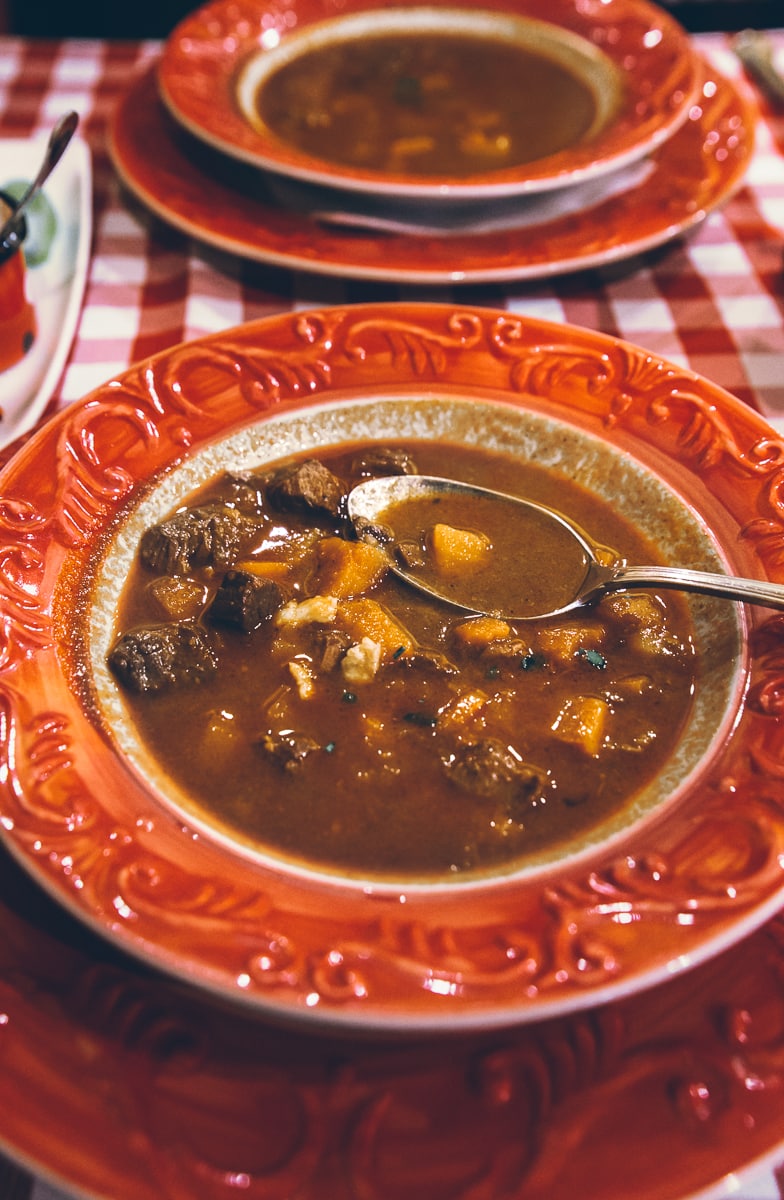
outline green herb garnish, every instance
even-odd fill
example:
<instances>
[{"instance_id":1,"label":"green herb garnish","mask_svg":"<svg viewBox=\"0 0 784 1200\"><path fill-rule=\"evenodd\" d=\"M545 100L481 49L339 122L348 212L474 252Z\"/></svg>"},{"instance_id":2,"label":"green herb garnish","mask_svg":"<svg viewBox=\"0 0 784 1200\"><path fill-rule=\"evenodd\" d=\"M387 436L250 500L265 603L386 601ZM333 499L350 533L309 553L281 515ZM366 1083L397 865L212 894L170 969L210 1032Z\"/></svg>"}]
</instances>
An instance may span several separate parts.
<instances>
[{"instance_id":1,"label":"green herb garnish","mask_svg":"<svg viewBox=\"0 0 784 1200\"><path fill-rule=\"evenodd\" d=\"M544 656L531 652L522 657L519 664L520 668L527 671L528 670L538 669L544 666L546 661Z\"/></svg>"},{"instance_id":2,"label":"green herb garnish","mask_svg":"<svg viewBox=\"0 0 784 1200\"><path fill-rule=\"evenodd\" d=\"M597 669L605 669L607 665L607 660L598 650L581 648L577 650L576 655L585 659L589 664Z\"/></svg>"}]
</instances>

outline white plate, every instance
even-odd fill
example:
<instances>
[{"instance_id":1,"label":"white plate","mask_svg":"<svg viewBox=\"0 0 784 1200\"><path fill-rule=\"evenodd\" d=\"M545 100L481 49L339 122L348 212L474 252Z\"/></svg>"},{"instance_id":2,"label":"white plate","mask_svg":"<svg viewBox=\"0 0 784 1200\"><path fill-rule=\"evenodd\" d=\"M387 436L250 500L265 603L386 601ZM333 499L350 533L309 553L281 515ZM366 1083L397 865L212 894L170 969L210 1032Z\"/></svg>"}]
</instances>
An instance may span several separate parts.
<instances>
[{"instance_id":1,"label":"white plate","mask_svg":"<svg viewBox=\"0 0 784 1200\"><path fill-rule=\"evenodd\" d=\"M86 143L78 137L72 141L44 187L44 191L56 214L57 228L47 258L38 265L27 268L28 296L36 311L38 331L35 343L24 359L0 374L0 441L7 443L34 425L46 407L62 374L78 324L87 276L92 230L92 172L90 154ZM39 139L0 139L0 190L13 180L34 178L44 156L47 135Z\"/></svg>"}]
</instances>

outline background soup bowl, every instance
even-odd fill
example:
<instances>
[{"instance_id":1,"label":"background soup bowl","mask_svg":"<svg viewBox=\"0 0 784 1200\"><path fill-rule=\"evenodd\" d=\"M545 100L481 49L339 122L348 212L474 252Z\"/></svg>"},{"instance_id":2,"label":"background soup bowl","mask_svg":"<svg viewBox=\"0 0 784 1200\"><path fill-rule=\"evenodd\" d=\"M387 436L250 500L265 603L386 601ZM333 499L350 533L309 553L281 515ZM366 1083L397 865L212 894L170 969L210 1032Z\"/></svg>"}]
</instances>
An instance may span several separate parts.
<instances>
[{"instance_id":1,"label":"background soup bowl","mask_svg":"<svg viewBox=\"0 0 784 1200\"><path fill-rule=\"evenodd\" d=\"M324 0L298 0L281 8L252 0L213 0L185 18L168 37L158 68L158 88L162 100L181 127L222 153L277 175L366 195L404 196L431 204L519 195L552 190L605 174L641 158L663 143L685 121L699 88L699 63L686 32L668 13L644 0L616 0L586 7L571 0L497 0L468 9L448 4L382 6L374 0L348 0L338 17ZM340 36L372 38L385 31L452 32L518 44L567 67L595 97L595 117L584 137L523 164L478 168L465 178L449 170L426 177L400 166L379 170L329 160L328 154L302 149L260 120L256 102L258 87L278 65Z\"/></svg>"}]
</instances>

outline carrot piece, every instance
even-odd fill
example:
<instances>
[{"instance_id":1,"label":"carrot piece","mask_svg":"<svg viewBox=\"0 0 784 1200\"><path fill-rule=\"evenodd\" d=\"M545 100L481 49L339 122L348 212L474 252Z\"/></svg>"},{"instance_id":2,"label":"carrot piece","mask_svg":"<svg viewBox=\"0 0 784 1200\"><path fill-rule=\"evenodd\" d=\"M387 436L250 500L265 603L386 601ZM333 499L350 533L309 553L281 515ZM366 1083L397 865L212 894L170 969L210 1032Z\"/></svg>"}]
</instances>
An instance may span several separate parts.
<instances>
[{"instance_id":1,"label":"carrot piece","mask_svg":"<svg viewBox=\"0 0 784 1200\"><path fill-rule=\"evenodd\" d=\"M503 619L488 616L471 619L456 625L453 630L453 636L462 645L468 647L482 648L493 641L509 637L511 632L511 626Z\"/></svg>"},{"instance_id":2,"label":"carrot piece","mask_svg":"<svg viewBox=\"0 0 784 1200\"><path fill-rule=\"evenodd\" d=\"M380 547L371 543L349 541L338 537L327 537L320 542L318 548L318 583L320 592L343 598L360 595L377 584L388 569L388 558Z\"/></svg>"},{"instance_id":3,"label":"carrot piece","mask_svg":"<svg viewBox=\"0 0 784 1200\"><path fill-rule=\"evenodd\" d=\"M368 598L345 599L339 602L336 617L336 625L347 633L355 643L360 643L364 637L381 646L381 662L387 662L413 649L413 640L405 627L397 621L377 602Z\"/></svg>"}]
</instances>

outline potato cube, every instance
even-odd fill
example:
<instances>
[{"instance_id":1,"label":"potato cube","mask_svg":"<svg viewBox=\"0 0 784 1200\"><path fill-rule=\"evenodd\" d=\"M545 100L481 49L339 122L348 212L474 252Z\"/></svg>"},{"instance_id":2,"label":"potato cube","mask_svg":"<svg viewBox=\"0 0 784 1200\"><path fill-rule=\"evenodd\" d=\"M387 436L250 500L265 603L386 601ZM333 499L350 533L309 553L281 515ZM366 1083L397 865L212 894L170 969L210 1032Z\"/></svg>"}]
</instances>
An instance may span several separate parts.
<instances>
[{"instance_id":1,"label":"potato cube","mask_svg":"<svg viewBox=\"0 0 784 1200\"><path fill-rule=\"evenodd\" d=\"M368 638L380 646L381 662L387 662L413 649L413 640L407 630L398 622L377 602L368 598L344 599L337 604L336 625L350 635L352 642L359 643L364 638Z\"/></svg>"},{"instance_id":2,"label":"potato cube","mask_svg":"<svg viewBox=\"0 0 784 1200\"><path fill-rule=\"evenodd\" d=\"M454 575L477 570L487 563L492 551L492 543L486 535L438 523L430 531L428 541L436 569L441 573L447 575Z\"/></svg>"},{"instance_id":3,"label":"potato cube","mask_svg":"<svg viewBox=\"0 0 784 1200\"><path fill-rule=\"evenodd\" d=\"M206 587L184 576L161 576L150 583L150 590L156 602L170 618L182 620L198 616L206 603Z\"/></svg>"},{"instance_id":4,"label":"potato cube","mask_svg":"<svg viewBox=\"0 0 784 1200\"><path fill-rule=\"evenodd\" d=\"M634 649L652 657L677 654L683 649L677 638L663 625L657 626L644 626L637 630L628 640L630 646Z\"/></svg>"},{"instance_id":5,"label":"potato cube","mask_svg":"<svg viewBox=\"0 0 784 1200\"><path fill-rule=\"evenodd\" d=\"M566 701L552 727L554 733L563 741L581 746L589 756L597 757L604 741L608 717L610 712L608 703L599 697L589 696L577 696Z\"/></svg>"},{"instance_id":6,"label":"potato cube","mask_svg":"<svg viewBox=\"0 0 784 1200\"><path fill-rule=\"evenodd\" d=\"M649 675L640 674L624 676L616 681L615 687L619 693L624 694L641 695L652 688L653 682Z\"/></svg>"},{"instance_id":7,"label":"potato cube","mask_svg":"<svg viewBox=\"0 0 784 1200\"><path fill-rule=\"evenodd\" d=\"M652 656L665 655L678 653L681 648L677 638L668 630L665 613L658 598L647 593L620 593L607 598L604 602L626 631L630 631L629 643L635 650Z\"/></svg>"},{"instance_id":8,"label":"potato cube","mask_svg":"<svg viewBox=\"0 0 784 1200\"><path fill-rule=\"evenodd\" d=\"M241 740L241 734L231 713L220 711L213 711L207 715L207 723L200 736L193 739L193 751L202 770L213 772L223 768L229 761Z\"/></svg>"},{"instance_id":9,"label":"potato cube","mask_svg":"<svg viewBox=\"0 0 784 1200\"><path fill-rule=\"evenodd\" d=\"M600 626L584 621L575 621L542 628L537 635L537 647L548 659L564 664L572 660L579 650L599 649L603 640L603 632Z\"/></svg>"},{"instance_id":10,"label":"potato cube","mask_svg":"<svg viewBox=\"0 0 784 1200\"><path fill-rule=\"evenodd\" d=\"M645 627L662 627L664 623L664 614L656 597L645 593L630 593L620 592L604 598L603 604L626 629L635 630Z\"/></svg>"},{"instance_id":11,"label":"potato cube","mask_svg":"<svg viewBox=\"0 0 784 1200\"><path fill-rule=\"evenodd\" d=\"M454 728L469 727L481 717L489 699L485 694L478 692L466 692L454 698L442 709L439 715L439 725L442 730L446 728L450 729Z\"/></svg>"},{"instance_id":12,"label":"potato cube","mask_svg":"<svg viewBox=\"0 0 784 1200\"><path fill-rule=\"evenodd\" d=\"M387 556L381 547L372 543L348 541L339 537L326 537L318 545L318 578L320 591L343 599L361 594L377 584L389 568Z\"/></svg>"}]
</instances>

